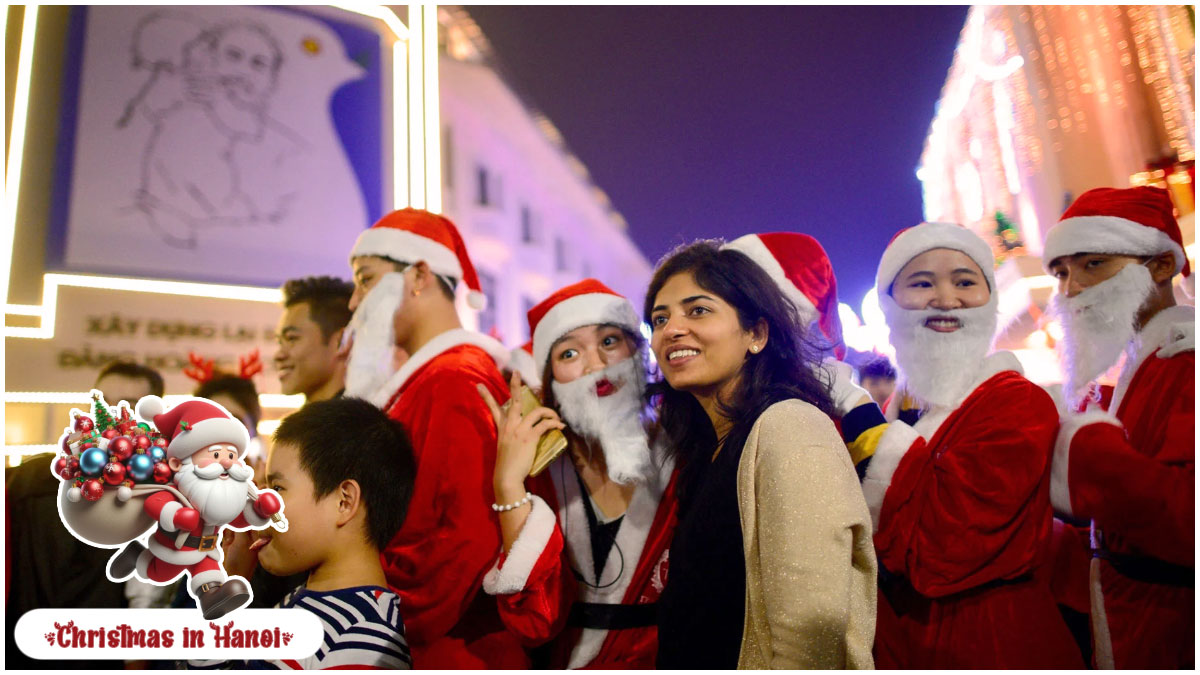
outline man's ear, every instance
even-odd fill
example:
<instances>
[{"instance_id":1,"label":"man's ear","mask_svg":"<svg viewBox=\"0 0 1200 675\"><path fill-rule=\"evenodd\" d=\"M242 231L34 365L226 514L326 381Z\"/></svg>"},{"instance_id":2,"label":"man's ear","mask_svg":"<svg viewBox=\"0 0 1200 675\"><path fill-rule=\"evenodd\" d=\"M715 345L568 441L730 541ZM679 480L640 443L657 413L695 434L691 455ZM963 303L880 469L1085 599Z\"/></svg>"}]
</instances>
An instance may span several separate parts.
<instances>
[{"instance_id":1,"label":"man's ear","mask_svg":"<svg viewBox=\"0 0 1200 675\"><path fill-rule=\"evenodd\" d=\"M345 326L334 331L326 342L327 347L331 347L340 351L341 344L346 328Z\"/></svg>"},{"instance_id":2,"label":"man's ear","mask_svg":"<svg viewBox=\"0 0 1200 675\"><path fill-rule=\"evenodd\" d=\"M1164 283L1169 283L1176 273L1176 263L1174 251L1166 251L1151 258L1146 265L1149 270L1156 285L1161 285Z\"/></svg>"},{"instance_id":3,"label":"man's ear","mask_svg":"<svg viewBox=\"0 0 1200 675\"><path fill-rule=\"evenodd\" d=\"M338 510L337 525L341 526L351 521L358 513L362 504L362 497L361 488L355 479L342 480L336 489L338 501Z\"/></svg>"},{"instance_id":4,"label":"man's ear","mask_svg":"<svg viewBox=\"0 0 1200 675\"><path fill-rule=\"evenodd\" d=\"M168 458L167 463L169 467L173 471L178 471L182 466L182 460L176 457L172 456Z\"/></svg>"},{"instance_id":5,"label":"man's ear","mask_svg":"<svg viewBox=\"0 0 1200 675\"><path fill-rule=\"evenodd\" d=\"M426 261L422 260L410 266L413 270L413 277L411 287L411 291L414 295L418 295L426 290L435 278Z\"/></svg>"}]
</instances>

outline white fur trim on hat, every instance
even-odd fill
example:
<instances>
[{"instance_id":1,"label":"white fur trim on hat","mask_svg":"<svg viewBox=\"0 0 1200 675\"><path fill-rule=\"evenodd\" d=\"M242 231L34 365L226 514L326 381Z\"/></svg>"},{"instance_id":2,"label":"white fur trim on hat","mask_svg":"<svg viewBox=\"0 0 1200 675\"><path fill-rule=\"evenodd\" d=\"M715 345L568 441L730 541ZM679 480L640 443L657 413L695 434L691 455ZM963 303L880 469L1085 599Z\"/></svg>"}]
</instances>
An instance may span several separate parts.
<instances>
[{"instance_id":1,"label":"white fur trim on hat","mask_svg":"<svg viewBox=\"0 0 1200 675\"><path fill-rule=\"evenodd\" d=\"M249 440L248 432L241 422L232 418L211 418L192 424L189 430L176 432L167 449L167 456L182 459L189 458L196 452L212 444L223 443L232 444L238 448L240 456L245 453Z\"/></svg>"},{"instance_id":2,"label":"white fur trim on hat","mask_svg":"<svg viewBox=\"0 0 1200 675\"><path fill-rule=\"evenodd\" d=\"M135 412L136 416L147 422L152 422L155 416L163 413L165 409L165 404L162 398L154 395L148 395L138 400L135 407Z\"/></svg>"},{"instance_id":3,"label":"white fur trim on hat","mask_svg":"<svg viewBox=\"0 0 1200 675\"><path fill-rule=\"evenodd\" d=\"M557 304L544 315L535 328L533 339L533 354L535 363L539 369L544 369L552 345L565 334L579 327L596 324L615 324L633 332L639 332L640 321L630 302L623 297L608 293L587 293L569 298Z\"/></svg>"},{"instance_id":4,"label":"white fur trim on hat","mask_svg":"<svg viewBox=\"0 0 1200 675\"><path fill-rule=\"evenodd\" d=\"M540 497L534 496L531 501L532 508L516 539L512 545L502 567L497 562L485 576L482 585L483 590L490 595L508 595L524 590L530 574L543 554L553 535L557 520L555 514Z\"/></svg>"},{"instance_id":5,"label":"white fur trim on hat","mask_svg":"<svg viewBox=\"0 0 1200 675\"><path fill-rule=\"evenodd\" d=\"M981 269L993 294L997 291L994 275L995 260L993 252L986 242L971 230L953 223L924 222L899 234L885 250L877 270L876 286L879 296L887 294L900 271L913 259L927 251L939 248L958 250L969 256Z\"/></svg>"},{"instance_id":6,"label":"white fur trim on hat","mask_svg":"<svg viewBox=\"0 0 1200 675\"><path fill-rule=\"evenodd\" d=\"M1090 411L1085 413L1070 415L1063 419L1057 436L1052 461L1050 488L1051 504L1056 512L1071 517L1076 517L1071 508L1069 476L1070 446L1077 432L1087 426L1099 423L1104 423L1123 428L1120 421L1105 411Z\"/></svg>"},{"instance_id":7,"label":"white fur trim on hat","mask_svg":"<svg viewBox=\"0 0 1200 675\"><path fill-rule=\"evenodd\" d=\"M725 244L724 248L738 251L746 255L767 273L781 290L793 303L801 315L802 323L806 324L819 319L817 310L810 299L788 278L779 262L771 253L756 234L745 235Z\"/></svg>"},{"instance_id":8,"label":"white fur trim on hat","mask_svg":"<svg viewBox=\"0 0 1200 675\"><path fill-rule=\"evenodd\" d=\"M1044 244L1042 259L1046 267L1057 258L1082 253L1100 253L1141 256L1152 256L1169 251L1174 254L1176 274L1181 271L1186 259L1182 248L1161 230L1116 216L1079 216L1062 220L1049 230Z\"/></svg>"},{"instance_id":9,"label":"white fur trim on hat","mask_svg":"<svg viewBox=\"0 0 1200 675\"><path fill-rule=\"evenodd\" d=\"M414 264L423 260L434 274L453 276L456 280L463 280L463 270L457 256L453 250L433 240L406 230L389 227L373 227L360 234L351 252L350 259L362 256L377 256L386 257L399 262Z\"/></svg>"}]
</instances>

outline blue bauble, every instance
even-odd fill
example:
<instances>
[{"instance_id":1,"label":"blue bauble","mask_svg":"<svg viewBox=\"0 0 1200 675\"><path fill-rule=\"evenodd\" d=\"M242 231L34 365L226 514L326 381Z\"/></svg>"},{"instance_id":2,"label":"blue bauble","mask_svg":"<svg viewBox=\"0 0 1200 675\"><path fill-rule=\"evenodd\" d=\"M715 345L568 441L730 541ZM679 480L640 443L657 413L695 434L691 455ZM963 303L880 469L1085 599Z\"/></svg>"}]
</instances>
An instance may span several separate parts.
<instances>
[{"instance_id":1,"label":"blue bauble","mask_svg":"<svg viewBox=\"0 0 1200 675\"><path fill-rule=\"evenodd\" d=\"M151 459L155 462L164 461L165 456L165 452L163 448L159 446L152 446L149 450L149 455Z\"/></svg>"},{"instance_id":2,"label":"blue bauble","mask_svg":"<svg viewBox=\"0 0 1200 675\"><path fill-rule=\"evenodd\" d=\"M85 451L80 455L79 462L80 469L85 476L93 477L100 475L104 467L108 462L108 456L105 451L94 447Z\"/></svg>"},{"instance_id":3,"label":"blue bauble","mask_svg":"<svg viewBox=\"0 0 1200 675\"><path fill-rule=\"evenodd\" d=\"M128 460L128 474L134 480L140 482L151 478L153 472L154 462L149 455L143 454L135 454Z\"/></svg>"}]
</instances>

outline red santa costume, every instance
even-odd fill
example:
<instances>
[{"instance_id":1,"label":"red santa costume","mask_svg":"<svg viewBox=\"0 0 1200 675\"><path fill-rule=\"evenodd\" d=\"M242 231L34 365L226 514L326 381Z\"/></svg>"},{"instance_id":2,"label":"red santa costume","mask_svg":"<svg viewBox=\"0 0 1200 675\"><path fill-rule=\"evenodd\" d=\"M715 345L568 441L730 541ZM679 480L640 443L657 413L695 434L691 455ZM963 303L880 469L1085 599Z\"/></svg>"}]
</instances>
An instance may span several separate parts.
<instances>
[{"instance_id":1,"label":"red santa costume","mask_svg":"<svg viewBox=\"0 0 1200 675\"><path fill-rule=\"evenodd\" d=\"M1092 521L1092 556L1089 578L1095 660L1099 667L1194 669L1195 405L1194 307L1171 306L1157 312L1127 343L1124 362L1108 410L1097 409L1065 418L1055 449L1051 488L1053 506L1067 516ZM1084 252L1148 256L1173 252L1177 272L1191 276L1168 195L1157 188L1141 187L1129 189L1098 188L1081 195L1047 236L1043 259L1048 264L1061 257ZM1084 385L1095 373L1071 371L1081 341L1096 342L1097 338L1064 315L1069 384ZM1154 286L1145 268L1132 263L1115 276L1076 295L1076 300L1101 287L1133 283L1125 269ZM1073 299L1057 297L1055 303L1069 313L1095 311L1072 306ZM1131 334L1135 305L1124 319Z\"/></svg>"},{"instance_id":2,"label":"red santa costume","mask_svg":"<svg viewBox=\"0 0 1200 675\"><path fill-rule=\"evenodd\" d=\"M653 669L657 650L656 605L666 581L670 543L676 522L674 461L659 444L647 444L644 435L633 445L645 463L626 512L607 524L617 528L605 560L597 565L593 555L594 540L605 525L567 451L526 484L532 495L532 509L510 552L501 555L483 583L486 591L497 596L505 623L531 647L553 640L550 666L556 668ZM544 371L552 345L566 333L583 326L611 323L637 335L641 323L629 301L595 280L589 279L559 290L529 312L534 362ZM628 382L630 395L642 393L645 377L639 353L594 375L607 377L625 364L636 365L623 371L638 382ZM614 471L616 449L602 435L610 476ZM636 402L631 413L621 417L643 432ZM571 423L563 400L564 418Z\"/></svg>"},{"instance_id":3,"label":"red santa costume","mask_svg":"<svg viewBox=\"0 0 1200 675\"><path fill-rule=\"evenodd\" d=\"M176 475L179 492L194 503L185 505L169 490L156 492L144 500L144 510L159 524L148 540L148 550L140 550L134 568L141 579L161 584L170 582L185 572L189 573L191 594L201 601L206 618L211 618L201 596L207 590L222 586L228 578L221 564L220 531L224 526L239 530L265 527L276 509L264 508L265 503L279 499L272 490L257 491L248 483L253 471L239 462L225 471L229 480L205 480L190 474L195 470L190 460L196 452L218 443L236 446L239 456L245 453L249 438L247 429L221 406L206 399L189 399L164 412L163 400L156 396L148 396L137 402L137 414L144 419L151 419L169 443L166 449L167 457L186 462ZM226 489L235 496L227 517L212 516L215 510L220 510L217 493ZM117 559L141 549L131 543L132 548L114 557L113 574L119 577L125 576ZM202 497L200 487L220 488Z\"/></svg>"},{"instance_id":4,"label":"red santa costume","mask_svg":"<svg viewBox=\"0 0 1200 675\"><path fill-rule=\"evenodd\" d=\"M479 590L500 545L498 522L491 508L497 434L489 410L475 389L482 383L499 402L508 399L507 387L497 366L506 363L509 352L495 339L460 328L443 332L419 348L369 398L404 426L410 437L418 470L405 523L380 556L390 587L401 596L406 632L416 667L425 669L526 668L529 661L518 639L504 628L494 600ZM456 228L448 219L422 211L406 209L389 214L360 236L350 257L379 256L410 264L424 260L434 274L463 280L470 289L471 306L482 307L477 277ZM385 283L402 276L388 273L363 302L382 305L386 327L402 301L402 291Z\"/></svg>"},{"instance_id":5,"label":"red santa costume","mask_svg":"<svg viewBox=\"0 0 1200 675\"><path fill-rule=\"evenodd\" d=\"M985 356L995 329L997 300L992 250L975 234L954 224L925 223L901 232L885 250L877 276L881 306L891 328L904 388L924 403L919 416L899 411L901 396L893 396L886 412L888 423L866 468L863 489L874 523L881 582L875 650L878 668L1079 668L1083 662L1039 568L1044 564L1052 517L1049 500L1050 459L1058 421L1057 411L1048 394L1022 376L1019 363L1008 351ZM894 279L911 259L935 247L966 253L983 271L991 292L987 305L937 313L958 316L961 327L957 332L937 335L923 325L928 312L900 308L890 294Z\"/></svg>"}]
</instances>

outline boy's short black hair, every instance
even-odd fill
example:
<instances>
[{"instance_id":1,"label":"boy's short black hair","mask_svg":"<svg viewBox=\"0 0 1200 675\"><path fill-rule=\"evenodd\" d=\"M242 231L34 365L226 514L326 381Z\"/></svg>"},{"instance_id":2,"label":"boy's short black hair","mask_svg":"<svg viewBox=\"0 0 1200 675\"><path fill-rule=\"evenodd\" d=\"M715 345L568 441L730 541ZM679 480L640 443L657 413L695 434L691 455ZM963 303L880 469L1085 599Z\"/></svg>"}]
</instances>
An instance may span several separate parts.
<instances>
[{"instance_id":1,"label":"boy's short black hair","mask_svg":"<svg viewBox=\"0 0 1200 675\"><path fill-rule=\"evenodd\" d=\"M882 356L865 364L859 368L859 373L860 381L869 378L888 380L895 380L897 377L897 371L886 356Z\"/></svg>"},{"instance_id":2,"label":"boy's short black hair","mask_svg":"<svg viewBox=\"0 0 1200 675\"><path fill-rule=\"evenodd\" d=\"M151 395L162 397L165 391L164 380L161 374L155 369L129 361L117 360L108 363L101 369L95 380L97 384L104 378L110 375L118 375L131 378L143 379L148 383Z\"/></svg>"},{"instance_id":3,"label":"boy's short black hair","mask_svg":"<svg viewBox=\"0 0 1200 675\"><path fill-rule=\"evenodd\" d=\"M311 276L288 280L282 287L284 308L289 308L302 302L308 304L310 316L320 328L323 340L328 341L335 332L348 324L352 316L348 306L355 286L350 282L331 276Z\"/></svg>"},{"instance_id":4,"label":"boy's short black hair","mask_svg":"<svg viewBox=\"0 0 1200 675\"><path fill-rule=\"evenodd\" d=\"M284 418L274 435L274 443L293 445L299 451L299 462L314 484L314 498L321 498L332 492L343 480L354 480L359 484L366 512L367 534L372 544L381 551L390 542L403 523L413 489L416 469L411 445L405 428L372 404L358 398L335 398L328 400L311 402Z\"/></svg>"}]
</instances>

